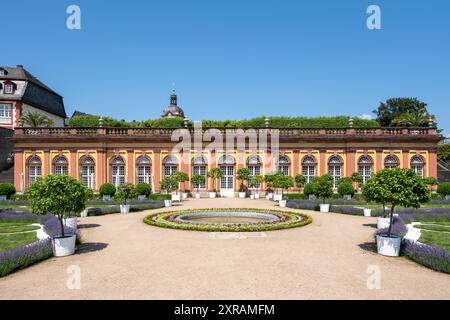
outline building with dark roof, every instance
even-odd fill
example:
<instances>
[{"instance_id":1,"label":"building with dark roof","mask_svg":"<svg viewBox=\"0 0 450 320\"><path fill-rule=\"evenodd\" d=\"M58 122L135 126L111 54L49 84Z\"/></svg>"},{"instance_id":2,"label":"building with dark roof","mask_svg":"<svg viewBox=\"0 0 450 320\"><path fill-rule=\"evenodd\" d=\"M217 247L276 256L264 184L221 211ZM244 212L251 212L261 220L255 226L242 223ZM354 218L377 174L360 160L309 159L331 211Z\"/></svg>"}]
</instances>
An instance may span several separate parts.
<instances>
[{"instance_id":1,"label":"building with dark roof","mask_svg":"<svg viewBox=\"0 0 450 320\"><path fill-rule=\"evenodd\" d=\"M0 127L13 129L20 126L19 121L22 115L31 112L39 112L51 119L56 127L61 127L65 125L66 114L63 99L64 98L54 91L30 73L21 64L14 67L0 66Z\"/></svg>"}]
</instances>

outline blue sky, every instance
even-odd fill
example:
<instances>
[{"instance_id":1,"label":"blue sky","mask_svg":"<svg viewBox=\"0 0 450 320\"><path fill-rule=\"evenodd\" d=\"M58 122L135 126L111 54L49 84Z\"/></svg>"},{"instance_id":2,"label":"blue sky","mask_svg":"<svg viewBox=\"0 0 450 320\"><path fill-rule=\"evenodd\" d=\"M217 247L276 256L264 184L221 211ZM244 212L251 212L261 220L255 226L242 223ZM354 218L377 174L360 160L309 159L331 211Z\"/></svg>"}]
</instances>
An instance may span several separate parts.
<instances>
[{"instance_id":1,"label":"blue sky","mask_svg":"<svg viewBox=\"0 0 450 320\"><path fill-rule=\"evenodd\" d=\"M450 2L446 0L424 1L420 0L372 1L353 0L337 1L260 1L247 0L143 1L64 0L38 1L2 1L2 45L0 65L21 64L62 95L69 115L75 110L133 120L157 118L168 103L172 82L176 83L180 104L190 119L238 119L264 115L311 116L370 114L380 103L390 97L416 97L428 103L430 112L437 115L441 129L450 134L450 119L448 112L450 105ZM366 26L366 9L371 4L380 5L382 12L382 30L368 30ZM79 5L82 13L82 30L66 29L66 7L71 4Z\"/></svg>"}]
</instances>

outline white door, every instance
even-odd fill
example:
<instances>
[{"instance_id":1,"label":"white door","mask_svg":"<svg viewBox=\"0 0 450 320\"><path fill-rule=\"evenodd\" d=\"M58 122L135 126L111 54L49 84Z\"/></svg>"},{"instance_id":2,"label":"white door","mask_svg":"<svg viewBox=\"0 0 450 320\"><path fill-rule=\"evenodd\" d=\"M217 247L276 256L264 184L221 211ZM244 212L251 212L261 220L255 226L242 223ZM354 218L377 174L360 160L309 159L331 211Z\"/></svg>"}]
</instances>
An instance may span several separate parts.
<instances>
[{"instance_id":1,"label":"white door","mask_svg":"<svg viewBox=\"0 0 450 320\"><path fill-rule=\"evenodd\" d=\"M221 178L220 181L220 193L222 197L234 197L234 179L235 181L234 172L234 165L223 165L225 166L221 166L221 168L224 174Z\"/></svg>"}]
</instances>

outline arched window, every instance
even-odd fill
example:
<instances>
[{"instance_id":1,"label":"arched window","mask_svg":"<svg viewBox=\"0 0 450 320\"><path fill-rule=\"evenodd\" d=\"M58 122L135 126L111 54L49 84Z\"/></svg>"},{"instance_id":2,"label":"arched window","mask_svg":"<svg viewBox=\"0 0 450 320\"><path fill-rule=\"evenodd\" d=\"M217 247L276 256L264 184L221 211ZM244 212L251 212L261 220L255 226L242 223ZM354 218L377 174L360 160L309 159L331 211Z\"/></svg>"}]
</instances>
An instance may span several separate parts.
<instances>
[{"instance_id":1,"label":"arched window","mask_svg":"<svg viewBox=\"0 0 450 320\"><path fill-rule=\"evenodd\" d=\"M386 169L393 169L398 168L400 164L399 160L396 156L392 155L390 155L385 158L384 165Z\"/></svg>"},{"instance_id":2,"label":"arched window","mask_svg":"<svg viewBox=\"0 0 450 320\"><path fill-rule=\"evenodd\" d=\"M302 174L306 179L306 183L311 183L315 177L316 175L316 167L317 163L316 159L312 156L305 156L302 161Z\"/></svg>"},{"instance_id":3,"label":"arched window","mask_svg":"<svg viewBox=\"0 0 450 320\"><path fill-rule=\"evenodd\" d=\"M151 167L152 163L151 159L147 156L143 155L144 156L139 156L136 161L137 181L139 183L145 183L150 184L151 182Z\"/></svg>"},{"instance_id":4,"label":"arched window","mask_svg":"<svg viewBox=\"0 0 450 320\"><path fill-rule=\"evenodd\" d=\"M256 189L260 189L261 187L261 182L256 182L253 180L254 176L261 175L261 169L262 163L261 158L257 155L252 155L248 157L247 162L247 166L250 173L249 181L251 182L251 188Z\"/></svg>"},{"instance_id":5,"label":"arched window","mask_svg":"<svg viewBox=\"0 0 450 320\"><path fill-rule=\"evenodd\" d=\"M40 158L36 156L32 156L28 159L27 163L28 167L28 186L29 186L39 178L42 176L42 163Z\"/></svg>"},{"instance_id":6,"label":"arched window","mask_svg":"<svg viewBox=\"0 0 450 320\"><path fill-rule=\"evenodd\" d=\"M363 183L365 183L372 177L373 173L373 161L371 157L369 156L361 156L358 161L358 172L359 174L362 178Z\"/></svg>"},{"instance_id":7,"label":"arched window","mask_svg":"<svg viewBox=\"0 0 450 320\"><path fill-rule=\"evenodd\" d=\"M193 189L206 189L207 168L207 163L206 159L202 156L197 156L192 159L192 175L201 175L205 177L205 182L199 184L193 183L192 184Z\"/></svg>"},{"instance_id":8,"label":"arched window","mask_svg":"<svg viewBox=\"0 0 450 320\"><path fill-rule=\"evenodd\" d=\"M235 191L234 190L234 180L235 164L235 160L232 156L228 155L223 155L225 156L220 157L218 163L223 172L223 176L220 179L220 189L227 190L228 190L230 194Z\"/></svg>"},{"instance_id":9,"label":"arched window","mask_svg":"<svg viewBox=\"0 0 450 320\"><path fill-rule=\"evenodd\" d=\"M164 178L168 177L173 174L177 172L178 168L178 160L175 156L171 155L164 157L163 162Z\"/></svg>"},{"instance_id":10,"label":"arched window","mask_svg":"<svg viewBox=\"0 0 450 320\"><path fill-rule=\"evenodd\" d=\"M341 180L342 174L342 170L343 162L341 157L337 156L331 156L328 162L328 173L333 177L334 183L334 188L337 188L340 178Z\"/></svg>"},{"instance_id":11,"label":"arched window","mask_svg":"<svg viewBox=\"0 0 450 320\"><path fill-rule=\"evenodd\" d=\"M53 161L53 173L55 174L64 175L68 175L68 161L66 157L64 156L57 156Z\"/></svg>"},{"instance_id":12,"label":"arched window","mask_svg":"<svg viewBox=\"0 0 450 320\"><path fill-rule=\"evenodd\" d=\"M290 174L290 163L291 165L290 159L286 156L279 156L277 160L277 170L282 172L285 176L289 176Z\"/></svg>"},{"instance_id":13,"label":"arched window","mask_svg":"<svg viewBox=\"0 0 450 320\"><path fill-rule=\"evenodd\" d=\"M123 158L119 156L116 156L111 159L110 163L111 171L111 182L117 187L125 183L126 182L125 171L125 162Z\"/></svg>"},{"instance_id":14,"label":"arched window","mask_svg":"<svg viewBox=\"0 0 450 320\"><path fill-rule=\"evenodd\" d=\"M80 176L82 184L86 187L90 189L94 189L95 187L95 163L94 159L90 156L88 155L84 155L86 156L81 157L79 162L80 166Z\"/></svg>"},{"instance_id":15,"label":"arched window","mask_svg":"<svg viewBox=\"0 0 450 320\"><path fill-rule=\"evenodd\" d=\"M425 162L423 158L423 157L416 155L417 156L413 156L411 160L411 170L412 170L418 174L419 176L423 178L424 176L424 168Z\"/></svg>"}]
</instances>

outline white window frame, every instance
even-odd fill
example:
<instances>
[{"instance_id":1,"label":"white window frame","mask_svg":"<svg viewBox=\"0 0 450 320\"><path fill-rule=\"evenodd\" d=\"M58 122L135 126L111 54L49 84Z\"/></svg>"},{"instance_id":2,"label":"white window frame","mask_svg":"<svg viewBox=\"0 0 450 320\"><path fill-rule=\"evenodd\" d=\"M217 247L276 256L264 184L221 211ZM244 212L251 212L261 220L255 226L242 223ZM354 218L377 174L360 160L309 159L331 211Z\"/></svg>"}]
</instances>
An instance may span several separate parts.
<instances>
[{"instance_id":1,"label":"white window frame","mask_svg":"<svg viewBox=\"0 0 450 320\"><path fill-rule=\"evenodd\" d=\"M3 119L12 119L12 104L2 103L0 105L0 118Z\"/></svg>"},{"instance_id":2,"label":"white window frame","mask_svg":"<svg viewBox=\"0 0 450 320\"><path fill-rule=\"evenodd\" d=\"M7 94L13 94L14 92L14 85L10 83L6 83L8 84L4 84L4 93Z\"/></svg>"}]
</instances>

